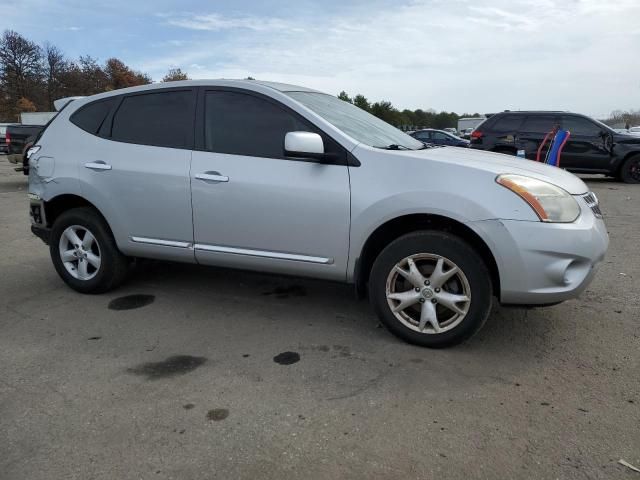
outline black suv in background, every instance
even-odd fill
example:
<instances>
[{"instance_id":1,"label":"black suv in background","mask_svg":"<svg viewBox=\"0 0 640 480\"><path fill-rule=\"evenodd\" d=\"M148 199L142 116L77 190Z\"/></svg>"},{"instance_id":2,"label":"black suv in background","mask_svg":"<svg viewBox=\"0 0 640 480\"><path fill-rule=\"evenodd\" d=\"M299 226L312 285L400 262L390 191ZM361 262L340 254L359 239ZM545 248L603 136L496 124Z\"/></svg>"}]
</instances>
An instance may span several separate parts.
<instances>
[{"instance_id":1,"label":"black suv in background","mask_svg":"<svg viewBox=\"0 0 640 480\"><path fill-rule=\"evenodd\" d=\"M543 111L505 111L491 116L474 130L471 135L471 147L473 148L515 155L518 150L524 150L526 159L535 160L538 149L545 136L556 126L572 133L562 152L560 159L560 167L575 173L599 173L618 178L627 183L640 183L640 137L617 133L604 124L583 115L565 112ZM542 154L546 154L547 146Z\"/></svg>"}]
</instances>

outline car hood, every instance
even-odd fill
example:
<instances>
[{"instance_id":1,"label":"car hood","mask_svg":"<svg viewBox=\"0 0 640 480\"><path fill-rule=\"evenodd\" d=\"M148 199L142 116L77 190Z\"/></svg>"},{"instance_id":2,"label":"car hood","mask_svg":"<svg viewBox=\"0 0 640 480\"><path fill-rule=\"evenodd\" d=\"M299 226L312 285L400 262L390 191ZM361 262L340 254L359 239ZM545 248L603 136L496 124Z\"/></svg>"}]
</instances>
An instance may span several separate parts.
<instances>
[{"instance_id":1,"label":"car hood","mask_svg":"<svg viewBox=\"0 0 640 480\"><path fill-rule=\"evenodd\" d=\"M397 152L409 156L423 158L441 162L449 163L492 173L496 175L505 174L517 174L531 177L551 183L563 189L573 195L579 195L588 192L586 184L578 177L562 169L541 163L502 154L471 149L444 147L410 151L403 151Z\"/></svg>"},{"instance_id":2,"label":"car hood","mask_svg":"<svg viewBox=\"0 0 640 480\"><path fill-rule=\"evenodd\" d=\"M614 137L614 141L617 143L626 144L630 144L639 145L640 143L640 133L636 134L632 134L631 133L627 134L616 134Z\"/></svg>"}]
</instances>

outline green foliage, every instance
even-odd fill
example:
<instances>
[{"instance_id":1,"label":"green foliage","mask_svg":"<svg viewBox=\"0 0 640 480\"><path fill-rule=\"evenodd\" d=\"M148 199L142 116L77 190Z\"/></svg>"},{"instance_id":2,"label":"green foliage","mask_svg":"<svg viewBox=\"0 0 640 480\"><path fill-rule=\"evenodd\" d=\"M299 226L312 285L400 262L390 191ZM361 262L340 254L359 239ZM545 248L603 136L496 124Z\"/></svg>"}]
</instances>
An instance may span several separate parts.
<instances>
[{"instance_id":1,"label":"green foliage","mask_svg":"<svg viewBox=\"0 0 640 480\"><path fill-rule=\"evenodd\" d=\"M367 99L363 95L359 94L355 96L353 100L353 104L362 109L366 111L370 111L371 107L371 106Z\"/></svg>"},{"instance_id":2,"label":"green foliage","mask_svg":"<svg viewBox=\"0 0 640 480\"><path fill-rule=\"evenodd\" d=\"M349 103L353 103L352 99L351 99L345 91L341 91L338 95L338 97L339 99Z\"/></svg>"},{"instance_id":3,"label":"green foliage","mask_svg":"<svg viewBox=\"0 0 640 480\"><path fill-rule=\"evenodd\" d=\"M393 106L390 101L381 101L371 104L366 97L360 94L355 95L352 99L344 90L337 96L342 100L347 101L393 125L404 130L424 128L434 128L439 129L457 127L458 119L464 117L481 117L480 113L469 114L465 113L460 115L454 112L440 112L438 113L431 109L426 111L421 109L411 110L407 109L400 111Z\"/></svg>"}]
</instances>

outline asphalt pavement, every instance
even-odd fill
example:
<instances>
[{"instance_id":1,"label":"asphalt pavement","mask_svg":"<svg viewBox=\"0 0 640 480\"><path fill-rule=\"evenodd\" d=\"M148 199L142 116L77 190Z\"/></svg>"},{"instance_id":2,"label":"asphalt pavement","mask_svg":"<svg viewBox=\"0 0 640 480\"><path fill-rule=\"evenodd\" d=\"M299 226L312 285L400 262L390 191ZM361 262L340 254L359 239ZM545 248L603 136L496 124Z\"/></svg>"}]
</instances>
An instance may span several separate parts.
<instances>
[{"instance_id":1,"label":"asphalt pavement","mask_svg":"<svg viewBox=\"0 0 640 480\"><path fill-rule=\"evenodd\" d=\"M124 286L105 295L85 296L68 289L54 272L46 246L29 232L26 178L0 156L0 479L404 479L640 479L640 474L619 463L620 458L640 469L640 187L592 176L586 180L600 198L611 238L609 254L583 297L553 307L528 310L496 306L484 329L469 342L448 350L426 350L400 342L380 325L367 302L356 300L352 286L171 263L143 262Z\"/></svg>"}]
</instances>

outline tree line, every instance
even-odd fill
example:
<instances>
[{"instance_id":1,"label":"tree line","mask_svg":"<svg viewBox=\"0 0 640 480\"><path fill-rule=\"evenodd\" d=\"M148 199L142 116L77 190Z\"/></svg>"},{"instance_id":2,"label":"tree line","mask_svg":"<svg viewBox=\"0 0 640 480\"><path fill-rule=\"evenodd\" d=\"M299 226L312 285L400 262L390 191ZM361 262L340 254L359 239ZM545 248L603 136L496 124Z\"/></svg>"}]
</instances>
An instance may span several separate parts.
<instances>
[{"instance_id":1,"label":"tree line","mask_svg":"<svg viewBox=\"0 0 640 480\"><path fill-rule=\"evenodd\" d=\"M379 101L371 103L364 95L358 94L352 97L346 91L341 91L337 96L342 100L352 104L403 130L411 130L421 128L433 128L437 129L452 128L457 128L458 118L473 117L482 117L478 112L472 114L466 113L460 115L454 112L437 112L432 109L425 110L421 109L412 110L406 109L401 111L394 107L390 101Z\"/></svg>"},{"instance_id":2,"label":"tree line","mask_svg":"<svg viewBox=\"0 0 640 480\"><path fill-rule=\"evenodd\" d=\"M618 110L614 110L609 116L608 118L602 121L613 128L627 128L635 126L640 126L640 110L632 110L626 111Z\"/></svg>"},{"instance_id":3,"label":"tree line","mask_svg":"<svg viewBox=\"0 0 640 480\"><path fill-rule=\"evenodd\" d=\"M103 63L88 55L73 59L67 58L59 48L48 43L41 46L14 31L6 30L0 38L0 122L19 122L19 113L33 111L54 111L53 101L62 97L91 95L116 89L152 83L151 77L145 73L133 69L117 58L109 58ZM163 81L183 80L189 77L179 69L170 69Z\"/></svg>"}]
</instances>

